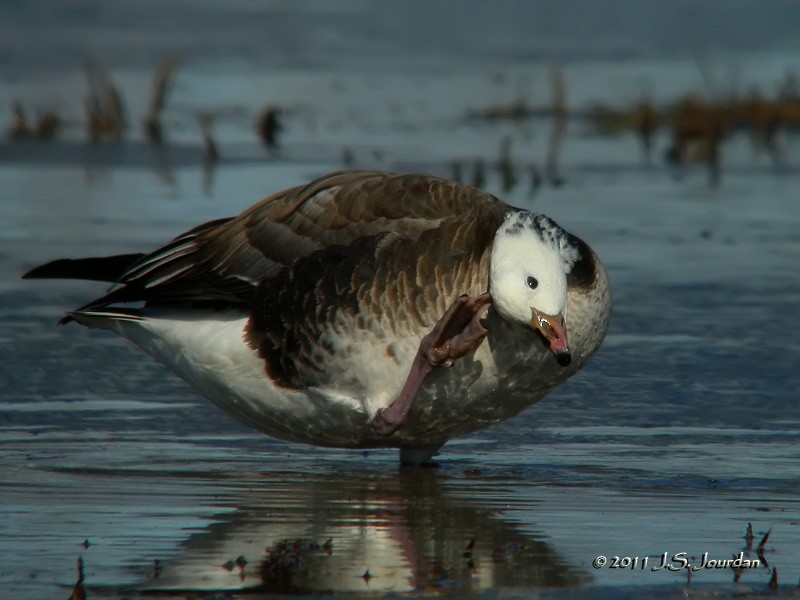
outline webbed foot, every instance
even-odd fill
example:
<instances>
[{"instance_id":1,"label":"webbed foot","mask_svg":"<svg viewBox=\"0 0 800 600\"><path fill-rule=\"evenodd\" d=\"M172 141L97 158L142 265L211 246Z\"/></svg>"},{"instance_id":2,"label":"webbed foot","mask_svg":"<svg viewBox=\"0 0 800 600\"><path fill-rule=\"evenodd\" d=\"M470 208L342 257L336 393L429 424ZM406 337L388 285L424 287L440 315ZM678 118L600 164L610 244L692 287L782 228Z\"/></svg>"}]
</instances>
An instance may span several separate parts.
<instances>
[{"instance_id":1,"label":"webbed foot","mask_svg":"<svg viewBox=\"0 0 800 600\"><path fill-rule=\"evenodd\" d=\"M462 295L454 301L428 334L423 337L402 390L397 398L387 407L378 411L372 422L373 430L382 435L391 435L406 422L408 413L419 390L428 374L436 367L451 367L454 362L479 346L488 333L481 323L491 304L491 297L488 292L477 296Z\"/></svg>"}]
</instances>

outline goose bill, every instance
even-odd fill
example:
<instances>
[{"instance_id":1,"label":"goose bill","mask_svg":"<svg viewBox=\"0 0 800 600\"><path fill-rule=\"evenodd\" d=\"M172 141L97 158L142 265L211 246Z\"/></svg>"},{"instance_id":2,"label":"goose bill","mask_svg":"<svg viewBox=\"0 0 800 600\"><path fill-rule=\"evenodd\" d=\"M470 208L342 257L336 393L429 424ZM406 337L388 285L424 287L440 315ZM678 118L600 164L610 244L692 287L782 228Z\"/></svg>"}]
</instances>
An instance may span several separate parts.
<instances>
[{"instance_id":1,"label":"goose bill","mask_svg":"<svg viewBox=\"0 0 800 600\"><path fill-rule=\"evenodd\" d=\"M548 345L548 349L553 353L558 363L563 366L569 365L571 361L571 356L568 344L565 319L563 313L554 316L543 313L532 307L532 314L531 327L541 335Z\"/></svg>"}]
</instances>

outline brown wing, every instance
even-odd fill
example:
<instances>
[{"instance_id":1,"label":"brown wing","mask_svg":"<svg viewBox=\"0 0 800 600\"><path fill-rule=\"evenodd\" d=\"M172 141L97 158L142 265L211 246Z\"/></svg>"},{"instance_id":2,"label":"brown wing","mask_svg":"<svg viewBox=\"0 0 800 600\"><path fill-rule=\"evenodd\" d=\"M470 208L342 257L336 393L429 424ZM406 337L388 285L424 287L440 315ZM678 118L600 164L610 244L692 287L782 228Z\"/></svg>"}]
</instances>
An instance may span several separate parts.
<instances>
[{"instance_id":1,"label":"brown wing","mask_svg":"<svg viewBox=\"0 0 800 600\"><path fill-rule=\"evenodd\" d=\"M440 286L449 287L452 267L465 256L486 250L508 207L497 199L472 188L424 175L399 175L360 171L344 171L330 174L307 185L283 191L251 207L237 217L199 226L133 264L120 278L117 287L107 295L83 307L90 310L117 302L184 302L219 300L252 306L258 289L280 275L282 287L315 261L320 265L322 281L332 276L331 254L352 257L371 253L384 269L393 263L392 272L430 282L441 276ZM351 287L361 289L372 279L361 273ZM305 287L294 282L294 293L302 294ZM389 289L404 285L385 281ZM405 289L392 292L407 297ZM425 247L416 244L422 238ZM338 272L338 280L345 276Z\"/></svg>"},{"instance_id":2,"label":"brown wing","mask_svg":"<svg viewBox=\"0 0 800 600\"><path fill-rule=\"evenodd\" d=\"M323 385L331 375L330 365L335 363L337 349L325 345L326 333L347 334L350 328L359 329L387 342L405 337L417 339L434 325L454 299L462 294L476 295L487 290L491 244L506 211L482 206L477 212L473 210L439 219L436 226L417 232L415 236L390 231L361 237L346 246L334 244L303 257L258 287L247 331L248 343L259 352L272 379L281 386Z\"/></svg>"}]
</instances>

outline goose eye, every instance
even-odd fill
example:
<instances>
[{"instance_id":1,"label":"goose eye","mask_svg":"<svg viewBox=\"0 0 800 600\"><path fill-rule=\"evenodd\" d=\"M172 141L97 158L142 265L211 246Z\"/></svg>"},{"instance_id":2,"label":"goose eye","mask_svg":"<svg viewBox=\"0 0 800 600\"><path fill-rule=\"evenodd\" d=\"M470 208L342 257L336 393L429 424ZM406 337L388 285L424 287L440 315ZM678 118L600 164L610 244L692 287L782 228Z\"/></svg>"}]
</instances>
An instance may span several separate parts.
<instances>
[{"instance_id":1,"label":"goose eye","mask_svg":"<svg viewBox=\"0 0 800 600\"><path fill-rule=\"evenodd\" d=\"M527 279L527 284L529 288L533 290L537 288L538 286L538 280L535 278L531 276L530 275Z\"/></svg>"}]
</instances>

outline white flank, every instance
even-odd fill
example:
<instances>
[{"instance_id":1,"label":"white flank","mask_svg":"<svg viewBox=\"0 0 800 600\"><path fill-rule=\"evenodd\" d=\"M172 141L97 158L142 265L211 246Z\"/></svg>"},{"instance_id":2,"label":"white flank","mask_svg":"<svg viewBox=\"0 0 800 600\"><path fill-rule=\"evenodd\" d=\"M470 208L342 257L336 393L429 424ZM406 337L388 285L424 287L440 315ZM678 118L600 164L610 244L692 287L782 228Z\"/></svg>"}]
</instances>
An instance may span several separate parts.
<instances>
[{"instance_id":1,"label":"white flank","mask_svg":"<svg viewBox=\"0 0 800 600\"><path fill-rule=\"evenodd\" d=\"M174 371L219 406L257 428L286 439L301 439L301 432L321 427L334 439L339 428L343 434L360 425L368 427L377 410L388 405L402 386L403 380L398 363L386 355L385 347L375 347L375 337L362 332L354 340L352 326L341 330L350 334L330 340L337 349L336 358L324 367L336 377L322 389L313 387L297 390L276 386L266 373L264 361L245 343L244 330L248 319L239 312L191 312L186 314L173 311L149 310L143 318L114 317L114 313L75 313L75 319L86 325L110 330L128 339Z\"/></svg>"}]
</instances>

